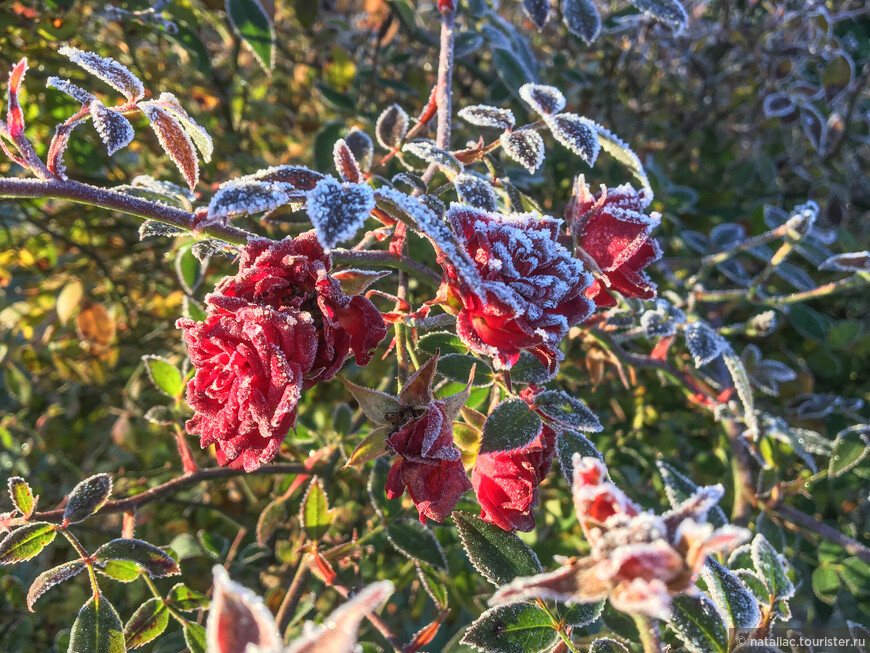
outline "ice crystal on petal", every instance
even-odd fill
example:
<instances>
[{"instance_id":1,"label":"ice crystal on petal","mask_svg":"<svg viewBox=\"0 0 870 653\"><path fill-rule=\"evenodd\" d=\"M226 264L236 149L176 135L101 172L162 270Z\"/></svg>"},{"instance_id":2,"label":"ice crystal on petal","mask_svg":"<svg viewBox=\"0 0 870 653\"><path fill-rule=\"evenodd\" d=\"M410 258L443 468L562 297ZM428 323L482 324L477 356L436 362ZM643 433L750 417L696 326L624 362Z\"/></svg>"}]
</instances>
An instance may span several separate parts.
<instances>
[{"instance_id":1,"label":"ice crystal on petal","mask_svg":"<svg viewBox=\"0 0 870 653\"><path fill-rule=\"evenodd\" d=\"M561 113L547 119L547 123L554 137L563 145L581 157L590 166L594 165L600 149L600 145L595 128L595 123L576 114L570 113Z\"/></svg>"},{"instance_id":2,"label":"ice crystal on petal","mask_svg":"<svg viewBox=\"0 0 870 653\"><path fill-rule=\"evenodd\" d=\"M506 132L502 133L500 140L501 145L510 158L518 162L533 174L544 160L544 143L542 137L535 130L520 130L522 131Z\"/></svg>"},{"instance_id":3,"label":"ice crystal on petal","mask_svg":"<svg viewBox=\"0 0 870 653\"><path fill-rule=\"evenodd\" d=\"M600 14L592 0L562 0L562 11L563 21L569 31L576 36L580 36L587 45L592 43L600 33L602 24Z\"/></svg>"},{"instance_id":4,"label":"ice crystal on petal","mask_svg":"<svg viewBox=\"0 0 870 653\"><path fill-rule=\"evenodd\" d=\"M110 156L130 143L135 135L132 125L123 115L106 107L98 100L94 99L89 107L95 128L106 146Z\"/></svg>"},{"instance_id":5,"label":"ice crystal on petal","mask_svg":"<svg viewBox=\"0 0 870 653\"><path fill-rule=\"evenodd\" d=\"M496 196L494 190L490 184L483 180L470 174L460 174L453 180L455 188L461 202L489 212L496 212Z\"/></svg>"},{"instance_id":6,"label":"ice crystal on petal","mask_svg":"<svg viewBox=\"0 0 870 653\"><path fill-rule=\"evenodd\" d=\"M543 116L557 113L563 110L566 105L566 99L560 90L554 87L550 86L528 83L519 88L520 96L532 109Z\"/></svg>"},{"instance_id":7,"label":"ice crystal on petal","mask_svg":"<svg viewBox=\"0 0 870 653\"><path fill-rule=\"evenodd\" d=\"M52 76L46 82L46 86L50 88L54 88L72 97L83 105L90 105L92 101L96 99L94 95L74 84L70 80Z\"/></svg>"},{"instance_id":8,"label":"ice crystal on petal","mask_svg":"<svg viewBox=\"0 0 870 653\"><path fill-rule=\"evenodd\" d=\"M458 112L458 116L471 124L486 127L492 127L506 130L514 127L516 123L513 113L508 109L499 108L485 105L474 105L465 107Z\"/></svg>"},{"instance_id":9,"label":"ice crystal on petal","mask_svg":"<svg viewBox=\"0 0 870 653\"><path fill-rule=\"evenodd\" d=\"M347 183L341 184L330 176L319 182L308 194L306 211L316 231L318 240L325 250L333 249L337 244L353 237L375 207L375 200L372 189L368 185Z\"/></svg>"},{"instance_id":10,"label":"ice crystal on petal","mask_svg":"<svg viewBox=\"0 0 870 653\"><path fill-rule=\"evenodd\" d=\"M105 82L122 94L129 100L136 100L144 96L144 88L140 80L124 66L110 58L105 58L93 53L82 51L72 47L65 46L59 49L59 53L67 57L74 63Z\"/></svg>"},{"instance_id":11,"label":"ice crystal on petal","mask_svg":"<svg viewBox=\"0 0 870 653\"><path fill-rule=\"evenodd\" d=\"M390 150L398 147L408 130L409 122L409 116L399 105L394 104L381 113L377 121L375 133L378 141L384 148Z\"/></svg>"}]
</instances>

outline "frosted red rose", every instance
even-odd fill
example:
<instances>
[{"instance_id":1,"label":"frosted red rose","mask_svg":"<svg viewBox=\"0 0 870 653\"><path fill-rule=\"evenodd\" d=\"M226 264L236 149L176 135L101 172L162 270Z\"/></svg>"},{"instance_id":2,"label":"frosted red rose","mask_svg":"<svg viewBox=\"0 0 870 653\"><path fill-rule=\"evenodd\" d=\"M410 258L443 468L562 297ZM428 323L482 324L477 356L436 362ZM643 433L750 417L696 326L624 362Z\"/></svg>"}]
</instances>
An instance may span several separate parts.
<instances>
[{"instance_id":1,"label":"frosted red rose","mask_svg":"<svg viewBox=\"0 0 870 653\"><path fill-rule=\"evenodd\" d=\"M457 316L457 334L472 351L493 357L497 368L509 368L517 361L522 350L528 350L553 371L561 357L558 347L570 327L583 321L590 315L593 305L583 294L593 279L583 269L582 264L557 242L561 220L527 214L505 216L486 212L467 206L454 204L445 215L457 238L463 255L471 260L467 266L443 253L438 257L444 271L437 299L449 311Z\"/></svg>"},{"instance_id":2,"label":"frosted red rose","mask_svg":"<svg viewBox=\"0 0 870 653\"><path fill-rule=\"evenodd\" d=\"M661 257L662 251L657 241L649 236L659 222L658 214L646 215L644 211L652 199L648 191L639 192L627 184L609 189L603 187L599 193L593 195L581 175L575 183L574 195L566 211L566 218L580 257L597 265L599 276L585 293L599 308L617 305L611 291L616 291L624 296L650 299L656 297L656 286L645 272L645 268Z\"/></svg>"},{"instance_id":3,"label":"frosted red rose","mask_svg":"<svg viewBox=\"0 0 870 653\"><path fill-rule=\"evenodd\" d=\"M211 297L213 309L203 323L181 318L176 324L183 330L191 361L196 370L187 387L187 401L196 414L185 424L188 432L201 435L201 446L215 445L218 464L248 471L254 470L274 457L287 433L295 425L297 405L303 384L303 377L312 367L318 335L310 315L291 309L279 311L267 306L255 305L241 298Z\"/></svg>"},{"instance_id":4,"label":"frosted red rose","mask_svg":"<svg viewBox=\"0 0 870 653\"><path fill-rule=\"evenodd\" d=\"M449 515L462 495L472 488L464 468L460 452L454 444L452 420L445 410L444 401L436 400L428 404L423 415L408 421L386 439L387 448L397 456L390 470L385 488L387 498L392 499L400 497L406 489L414 502L421 520L425 524L428 518L440 523Z\"/></svg>"},{"instance_id":5,"label":"frosted red rose","mask_svg":"<svg viewBox=\"0 0 870 653\"><path fill-rule=\"evenodd\" d=\"M276 242L264 239L254 240L243 250L237 275L225 278L216 288L216 294L246 298L253 303L266 305L278 309L292 308L310 313L317 328L318 337L314 364L305 376L304 388L310 388L318 382L332 379L342 366L349 351L353 352L357 365L366 365L371 358L371 352L386 335L386 326L380 313L370 300L362 296L345 296L338 280L330 276L331 262L329 255L324 252L312 230L295 237Z\"/></svg>"}]
</instances>

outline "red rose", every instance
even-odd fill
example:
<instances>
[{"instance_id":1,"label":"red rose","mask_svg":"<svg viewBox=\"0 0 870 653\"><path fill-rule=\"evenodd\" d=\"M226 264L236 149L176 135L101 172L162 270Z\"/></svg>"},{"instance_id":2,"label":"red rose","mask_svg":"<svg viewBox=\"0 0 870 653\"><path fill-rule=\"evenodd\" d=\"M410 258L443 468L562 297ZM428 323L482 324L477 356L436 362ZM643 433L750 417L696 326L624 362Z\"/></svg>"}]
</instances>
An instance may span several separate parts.
<instances>
[{"instance_id":1,"label":"red rose","mask_svg":"<svg viewBox=\"0 0 870 653\"><path fill-rule=\"evenodd\" d=\"M446 414L443 401L435 400L428 405L423 415L407 422L387 438L386 445L397 457L390 470L385 488L388 500L398 498L406 489L414 502L423 524L430 518L440 523L449 515L462 495L472 488L464 468L459 450L454 446L452 422Z\"/></svg>"},{"instance_id":2,"label":"red rose","mask_svg":"<svg viewBox=\"0 0 870 653\"><path fill-rule=\"evenodd\" d=\"M652 199L648 192L639 192L627 184L610 189L604 188L593 196L581 175L576 181L574 195L566 211L566 217L581 259L593 261L601 274L585 293L600 307L614 306L617 302L610 292L614 290L627 297L650 299L656 297L656 287L643 269L661 257L662 251L657 241L649 236L651 232L659 223L659 214L646 215L642 213Z\"/></svg>"},{"instance_id":3,"label":"red rose","mask_svg":"<svg viewBox=\"0 0 870 653\"><path fill-rule=\"evenodd\" d=\"M533 530L535 521L532 511L538 504L538 486L549 471L555 449L556 433L545 424L541 433L526 447L520 450L490 453L478 455L472 474L472 483L481 506L481 518L507 531L521 530L527 532Z\"/></svg>"},{"instance_id":4,"label":"red rose","mask_svg":"<svg viewBox=\"0 0 870 653\"><path fill-rule=\"evenodd\" d=\"M274 457L286 435L295 423L297 405L303 385L303 375L312 368L318 334L310 316L295 309L276 310L270 307L255 305L239 298L209 296L214 309L203 323L181 318L176 325L183 329L191 360L197 372L187 385L187 401L196 414L185 424L188 432L200 435L202 448L214 444L218 463L235 469L254 470Z\"/></svg>"},{"instance_id":5,"label":"red rose","mask_svg":"<svg viewBox=\"0 0 870 653\"><path fill-rule=\"evenodd\" d=\"M307 373L303 387L310 388L318 382L332 379L343 364L349 350L354 352L357 365L366 365L371 358L371 352L386 335L387 329L381 314L370 300L362 296L347 296L343 292L339 281L330 276L331 260L319 244L313 230L296 237L276 242L263 239L252 240L243 250L237 275L225 278L216 288L216 294L243 298L253 303L267 305L277 309L289 307L310 313L314 320L318 335L315 360L312 369Z\"/></svg>"},{"instance_id":6,"label":"red rose","mask_svg":"<svg viewBox=\"0 0 870 653\"><path fill-rule=\"evenodd\" d=\"M467 206L453 204L445 217L453 228L461 247L470 259L470 265L459 265L443 252L438 259L445 271L437 298L447 310L457 315L457 333L466 345L475 352L493 357L497 368L509 368L518 360L521 349L530 351L553 371L561 355L557 348L570 327L583 321L590 315L593 306L583 293L593 280L579 261L557 242L561 221L548 217L539 218L530 214L506 216L486 212Z\"/></svg>"}]
</instances>

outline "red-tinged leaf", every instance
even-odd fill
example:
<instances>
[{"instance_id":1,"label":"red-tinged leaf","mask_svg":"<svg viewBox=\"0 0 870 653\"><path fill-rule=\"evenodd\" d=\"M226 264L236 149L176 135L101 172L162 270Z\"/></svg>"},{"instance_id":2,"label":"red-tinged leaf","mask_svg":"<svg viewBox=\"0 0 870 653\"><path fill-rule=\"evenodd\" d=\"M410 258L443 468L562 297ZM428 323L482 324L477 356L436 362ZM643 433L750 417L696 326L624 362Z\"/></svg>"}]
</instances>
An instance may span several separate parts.
<instances>
[{"instance_id":1,"label":"red-tinged leaf","mask_svg":"<svg viewBox=\"0 0 870 653\"><path fill-rule=\"evenodd\" d=\"M208 653L237 653L246 649L249 643L267 651L281 650L282 642L274 619L262 599L249 590L231 580L225 570L216 565L213 569L214 579L214 594L206 625Z\"/></svg>"},{"instance_id":2,"label":"red-tinged leaf","mask_svg":"<svg viewBox=\"0 0 870 653\"><path fill-rule=\"evenodd\" d=\"M19 94L20 88L28 67L26 58L22 58L12 69L10 73L7 91L8 100L7 123L7 127L10 135L13 139L17 139L24 133L24 120L19 98Z\"/></svg>"},{"instance_id":3,"label":"red-tinged leaf","mask_svg":"<svg viewBox=\"0 0 870 653\"><path fill-rule=\"evenodd\" d=\"M127 649L133 649L143 645L157 638L167 627L170 615L166 605L161 599L153 598L147 601L138 608L124 627L124 633Z\"/></svg>"},{"instance_id":4,"label":"red-tinged leaf","mask_svg":"<svg viewBox=\"0 0 870 653\"><path fill-rule=\"evenodd\" d=\"M192 140L176 118L163 108L153 103L141 103L140 107L148 119L162 147L181 172L191 190L196 186L199 174L198 161Z\"/></svg>"},{"instance_id":5,"label":"red-tinged leaf","mask_svg":"<svg viewBox=\"0 0 870 653\"><path fill-rule=\"evenodd\" d=\"M386 445L386 440L388 433L388 427L382 426L374 431L361 441L350 456L344 467L356 466L360 466L383 455L387 452Z\"/></svg>"},{"instance_id":6,"label":"red-tinged leaf","mask_svg":"<svg viewBox=\"0 0 870 653\"><path fill-rule=\"evenodd\" d=\"M132 125L121 113L111 110L104 105L100 101L95 99L90 104L90 113L97 131L105 145L110 156L130 143L133 139L135 134Z\"/></svg>"},{"instance_id":7,"label":"red-tinged leaf","mask_svg":"<svg viewBox=\"0 0 870 653\"><path fill-rule=\"evenodd\" d=\"M104 58L96 54L79 50L71 47L66 46L59 49L59 53L67 57L73 62L111 86L131 101L136 100L144 96L144 88L140 80L129 70L124 66L110 58Z\"/></svg>"},{"instance_id":8,"label":"red-tinged leaf","mask_svg":"<svg viewBox=\"0 0 870 653\"><path fill-rule=\"evenodd\" d=\"M366 587L343 605L335 610L324 619L324 623L288 647L284 653L350 653L356 649L358 628L362 620L369 614L375 611L393 592L393 584L389 581L379 581Z\"/></svg>"},{"instance_id":9,"label":"red-tinged leaf","mask_svg":"<svg viewBox=\"0 0 870 653\"><path fill-rule=\"evenodd\" d=\"M56 525L44 522L32 522L15 529L6 535L0 543L0 564L9 564L21 562L31 559L40 553L44 547L53 541L56 535Z\"/></svg>"},{"instance_id":10,"label":"red-tinged leaf","mask_svg":"<svg viewBox=\"0 0 870 653\"><path fill-rule=\"evenodd\" d=\"M443 611L438 615L434 621L417 632L412 640L404 649L407 653L413 653L430 644L438 632L442 623L450 613L449 611Z\"/></svg>"},{"instance_id":11,"label":"red-tinged leaf","mask_svg":"<svg viewBox=\"0 0 870 653\"><path fill-rule=\"evenodd\" d=\"M184 130L195 144L205 162L209 162L213 153L214 147L212 139L205 129L192 119L173 94L163 92L156 101L173 117L179 122Z\"/></svg>"},{"instance_id":12,"label":"red-tinged leaf","mask_svg":"<svg viewBox=\"0 0 870 653\"><path fill-rule=\"evenodd\" d=\"M118 538L103 545L92 555L98 564L118 560L137 563L151 578L175 575L180 574L180 569L177 563L170 555L161 549L149 543L140 540Z\"/></svg>"},{"instance_id":13,"label":"red-tinged leaf","mask_svg":"<svg viewBox=\"0 0 870 653\"><path fill-rule=\"evenodd\" d=\"M328 585L331 585L337 575L332 565L316 550L312 552L312 560L314 564L314 568L317 572L322 580Z\"/></svg>"},{"instance_id":14,"label":"red-tinged leaf","mask_svg":"<svg viewBox=\"0 0 870 653\"><path fill-rule=\"evenodd\" d=\"M75 576L85 569L87 565L83 560L75 560L55 567L41 574L35 579L30 588L27 595L27 606L30 611L34 612L33 607L34 603L40 596L53 587Z\"/></svg>"},{"instance_id":15,"label":"red-tinged leaf","mask_svg":"<svg viewBox=\"0 0 870 653\"><path fill-rule=\"evenodd\" d=\"M339 139L335 144L333 150L334 163L337 170L342 181L353 183L361 183L363 180L361 171L354 155L344 139Z\"/></svg>"}]
</instances>

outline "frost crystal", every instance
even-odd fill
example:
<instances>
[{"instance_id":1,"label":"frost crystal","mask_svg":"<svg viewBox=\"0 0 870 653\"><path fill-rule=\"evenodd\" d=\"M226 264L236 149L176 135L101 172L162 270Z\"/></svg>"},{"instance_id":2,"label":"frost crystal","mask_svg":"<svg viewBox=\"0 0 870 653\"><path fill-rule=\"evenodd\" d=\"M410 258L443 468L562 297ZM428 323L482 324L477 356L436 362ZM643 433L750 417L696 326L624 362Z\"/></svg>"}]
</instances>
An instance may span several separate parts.
<instances>
[{"instance_id":1,"label":"frost crystal","mask_svg":"<svg viewBox=\"0 0 870 653\"><path fill-rule=\"evenodd\" d=\"M59 53L67 57L73 62L111 86L131 101L139 99L144 96L144 88L140 80L124 66L110 58L104 58L92 53L79 50L68 46L59 49Z\"/></svg>"},{"instance_id":2,"label":"frost crystal","mask_svg":"<svg viewBox=\"0 0 870 653\"><path fill-rule=\"evenodd\" d=\"M214 146L211 138L204 128L194 121L187 113L180 104L176 97L170 93L162 93L157 101L165 111L178 121L184 130L194 143L201 154L204 161L209 162L213 153Z\"/></svg>"},{"instance_id":3,"label":"frost crystal","mask_svg":"<svg viewBox=\"0 0 870 653\"><path fill-rule=\"evenodd\" d=\"M362 169L367 171L371 168L373 156L373 143L371 137L365 132L357 128L353 128L345 138L345 142L350 149L359 165Z\"/></svg>"},{"instance_id":4,"label":"frost crystal","mask_svg":"<svg viewBox=\"0 0 870 653\"><path fill-rule=\"evenodd\" d=\"M318 240L325 250L333 249L337 243L345 241L353 237L375 207L375 200L372 189L368 185L347 183L341 184L333 178L325 177L308 194L306 211L315 229Z\"/></svg>"},{"instance_id":5,"label":"frost crystal","mask_svg":"<svg viewBox=\"0 0 870 653\"><path fill-rule=\"evenodd\" d=\"M90 93L74 84L69 80L60 78L52 75L46 82L46 86L50 88L54 88L72 97L83 105L89 105L96 98Z\"/></svg>"},{"instance_id":6,"label":"frost crystal","mask_svg":"<svg viewBox=\"0 0 870 653\"><path fill-rule=\"evenodd\" d=\"M106 107L99 100L95 99L90 103L90 112L96 129L105 145L110 156L130 143L133 139L135 134L132 125L123 115Z\"/></svg>"},{"instance_id":7,"label":"frost crystal","mask_svg":"<svg viewBox=\"0 0 870 653\"><path fill-rule=\"evenodd\" d=\"M140 240L150 237L163 236L175 236L186 232L184 230L174 226L152 220L147 220L140 225L139 232Z\"/></svg>"},{"instance_id":8,"label":"frost crystal","mask_svg":"<svg viewBox=\"0 0 870 653\"><path fill-rule=\"evenodd\" d=\"M686 341L697 368L704 366L720 356L727 345L726 341L705 322L697 321L688 325L685 330Z\"/></svg>"},{"instance_id":9,"label":"frost crystal","mask_svg":"<svg viewBox=\"0 0 870 653\"><path fill-rule=\"evenodd\" d=\"M161 145L166 152L182 173L192 191L198 180L199 172L198 161L192 140L176 119L163 108L153 103L148 102L139 104L141 109L148 119Z\"/></svg>"},{"instance_id":10,"label":"frost crystal","mask_svg":"<svg viewBox=\"0 0 870 653\"><path fill-rule=\"evenodd\" d=\"M530 130L521 130L512 132L504 132L500 138L501 146L510 157L527 169L533 174L544 160L544 141L536 131Z\"/></svg>"},{"instance_id":11,"label":"frost crystal","mask_svg":"<svg viewBox=\"0 0 870 653\"><path fill-rule=\"evenodd\" d=\"M398 147L408 130L409 122L409 116L399 105L393 104L380 115L376 124L376 137L379 143L386 149L390 150Z\"/></svg>"},{"instance_id":12,"label":"frost crystal","mask_svg":"<svg viewBox=\"0 0 870 653\"><path fill-rule=\"evenodd\" d=\"M525 12L540 30L544 27L549 17L550 11L550 4L549 0L523 0L523 8Z\"/></svg>"},{"instance_id":13,"label":"frost crystal","mask_svg":"<svg viewBox=\"0 0 870 653\"><path fill-rule=\"evenodd\" d=\"M566 105L566 99L559 89L551 86L533 84L529 83L520 87L519 92L522 99L535 111L544 116L562 111Z\"/></svg>"},{"instance_id":14,"label":"frost crystal","mask_svg":"<svg viewBox=\"0 0 870 653\"><path fill-rule=\"evenodd\" d=\"M307 191L313 189L319 181L326 177L322 174L302 166L282 165L264 169L252 174L240 178L235 181L259 181L286 184L294 189Z\"/></svg>"},{"instance_id":15,"label":"frost crystal","mask_svg":"<svg viewBox=\"0 0 870 653\"><path fill-rule=\"evenodd\" d=\"M407 152L422 159L428 163L434 164L447 171L457 172L461 171L463 166L459 160L449 152L437 147L433 144L427 141L414 141L405 144L402 149L403 152Z\"/></svg>"},{"instance_id":16,"label":"frost crystal","mask_svg":"<svg viewBox=\"0 0 870 653\"><path fill-rule=\"evenodd\" d=\"M454 186L461 202L489 212L496 212L496 195L491 185L479 178L469 174L460 174L454 180Z\"/></svg>"},{"instance_id":17,"label":"frost crystal","mask_svg":"<svg viewBox=\"0 0 870 653\"><path fill-rule=\"evenodd\" d=\"M547 119L547 124L555 138L563 145L581 157L590 166L594 165L600 149L600 145L595 128L595 123L578 115L571 113L561 113Z\"/></svg>"},{"instance_id":18,"label":"frost crystal","mask_svg":"<svg viewBox=\"0 0 870 653\"><path fill-rule=\"evenodd\" d=\"M563 0L562 5L563 22L571 33L582 38L587 45L591 44L599 35L601 28L601 16L592 0Z\"/></svg>"},{"instance_id":19,"label":"frost crystal","mask_svg":"<svg viewBox=\"0 0 870 653\"><path fill-rule=\"evenodd\" d=\"M633 5L643 12L652 16L672 28L675 33L680 34L688 25L688 15L679 0L629 0Z\"/></svg>"},{"instance_id":20,"label":"frost crystal","mask_svg":"<svg viewBox=\"0 0 870 653\"><path fill-rule=\"evenodd\" d=\"M273 209L290 201L289 195L274 184L257 181L245 181L222 186L213 197L209 205L207 218L209 222L222 220L239 215L262 213Z\"/></svg>"},{"instance_id":21,"label":"frost crystal","mask_svg":"<svg viewBox=\"0 0 870 653\"><path fill-rule=\"evenodd\" d=\"M462 109L458 112L458 116L471 124L486 127L492 127L506 130L513 128L516 123L515 117L510 110L484 105L474 105Z\"/></svg>"},{"instance_id":22,"label":"frost crystal","mask_svg":"<svg viewBox=\"0 0 870 653\"><path fill-rule=\"evenodd\" d=\"M426 193L428 189L426 182L420 176L405 172L400 172L391 179L392 184L395 185L401 183L405 184L422 193Z\"/></svg>"},{"instance_id":23,"label":"frost crystal","mask_svg":"<svg viewBox=\"0 0 870 653\"><path fill-rule=\"evenodd\" d=\"M335 144L333 148L333 159L335 167L342 181L353 183L358 183L362 182L362 174L356 159L353 153L344 139L339 139Z\"/></svg>"},{"instance_id":24,"label":"frost crystal","mask_svg":"<svg viewBox=\"0 0 870 653\"><path fill-rule=\"evenodd\" d=\"M870 252L865 250L861 252L847 253L831 256L818 266L818 270L827 270L857 272L866 272L870 271Z\"/></svg>"}]
</instances>

